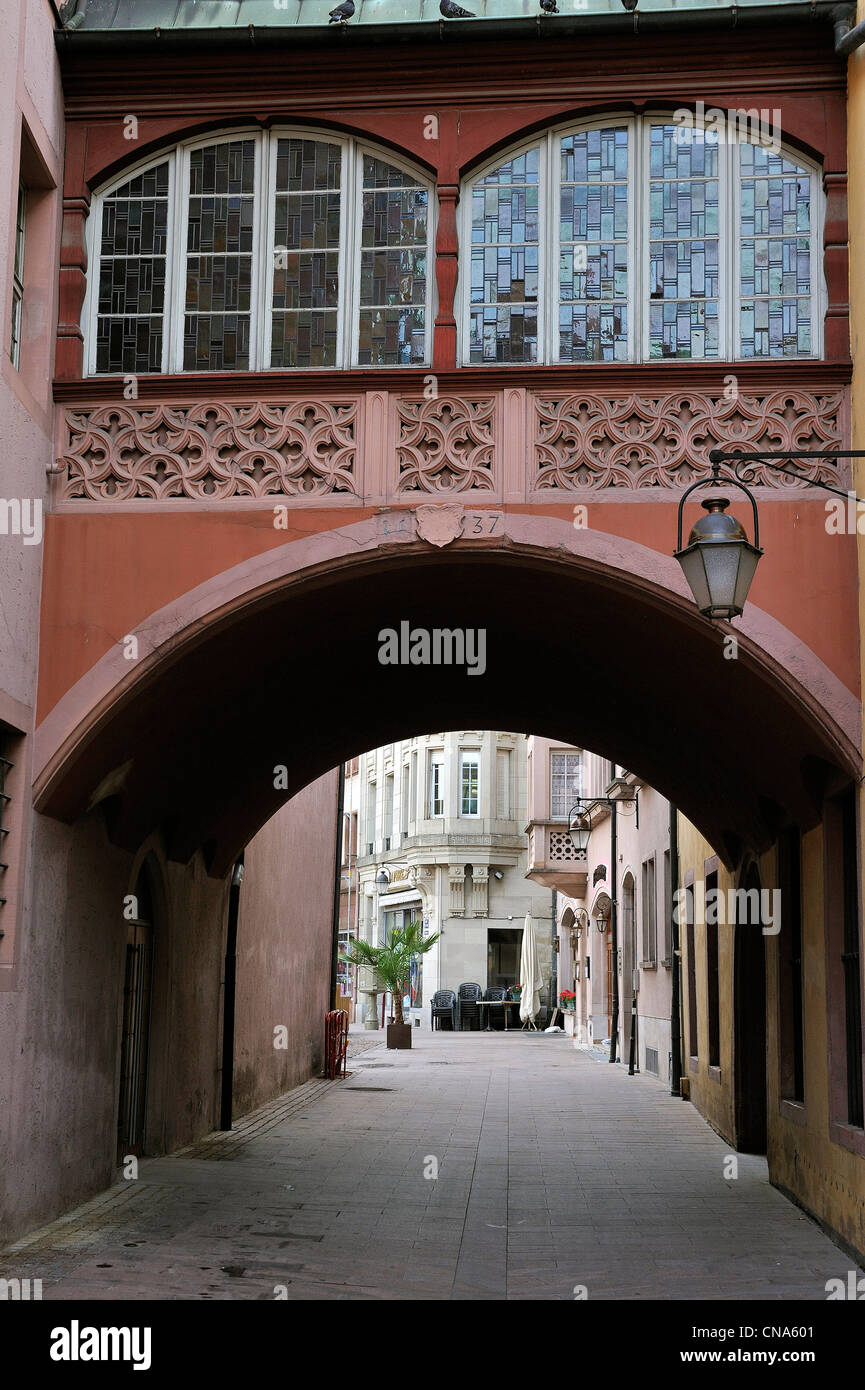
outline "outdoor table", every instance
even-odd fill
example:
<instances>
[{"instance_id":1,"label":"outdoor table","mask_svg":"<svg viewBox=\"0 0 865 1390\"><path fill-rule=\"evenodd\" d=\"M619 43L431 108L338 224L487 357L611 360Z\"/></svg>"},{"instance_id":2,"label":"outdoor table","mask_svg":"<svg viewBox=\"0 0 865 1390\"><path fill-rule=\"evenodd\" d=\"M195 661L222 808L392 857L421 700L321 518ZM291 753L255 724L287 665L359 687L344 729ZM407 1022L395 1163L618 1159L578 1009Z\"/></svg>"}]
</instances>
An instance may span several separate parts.
<instances>
[{"instance_id":1,"label":"outdoor table","mask_svg":"<svg viewBox=\"0 0 865 1390\"><path fill-rule=\"evenodd\" d=\"M520 1000L478 1000L477 1003L480 1009L494 1007L501 1007L506 1010L510 1006L519 1006ZM494 1031L491 1026L490 1017L487 1013L487 1022L484 1031ZM504 1018L504 1031L511 1031L508 1026L508 1015L505 1011Z\"/></svg>"}]
</instances>

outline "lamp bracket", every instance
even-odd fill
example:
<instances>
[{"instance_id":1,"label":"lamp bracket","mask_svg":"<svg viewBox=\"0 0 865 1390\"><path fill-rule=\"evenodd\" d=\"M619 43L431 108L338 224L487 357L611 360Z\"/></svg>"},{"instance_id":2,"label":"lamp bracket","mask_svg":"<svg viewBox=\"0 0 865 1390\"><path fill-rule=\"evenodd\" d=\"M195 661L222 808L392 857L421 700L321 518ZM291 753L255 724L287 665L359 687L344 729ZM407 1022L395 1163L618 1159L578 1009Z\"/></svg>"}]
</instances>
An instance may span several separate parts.
<instances>
[{"instance_id":1,"label":"lamp bracket","mask_svg":"<svg viewBox=\"0 0 865 1390\"><path fill-rule=\"evenodd\" d=\"M822 481L806 478L776 460L792 461L796 459L824 459L834 461L838 459L865 458L865 450L853 450L849 451L833 450L824 451L794 450L775 452L747 452L735 450L711 450L708 457L713 466L726 462L734 464L734 473L739 484L754 483L755 470L742 465L760 463L809 486L821 489L844 498L849 497L848 493ZM856 503L865 505L865 501L854 495Z\"/></svg>"}]
</instances>

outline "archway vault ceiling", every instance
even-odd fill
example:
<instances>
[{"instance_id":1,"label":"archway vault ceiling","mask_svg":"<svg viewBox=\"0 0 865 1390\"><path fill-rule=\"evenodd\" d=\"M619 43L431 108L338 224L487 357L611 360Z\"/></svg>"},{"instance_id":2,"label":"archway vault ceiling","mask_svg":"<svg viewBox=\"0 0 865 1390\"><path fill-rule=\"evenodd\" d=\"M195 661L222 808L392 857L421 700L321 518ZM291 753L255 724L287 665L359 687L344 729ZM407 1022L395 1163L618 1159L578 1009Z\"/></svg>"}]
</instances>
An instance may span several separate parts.
<instances>
[{"instance_id":1,"label":"archway vault ceiling","mask_svg":"<svg viewBox=\"0 0 865 1390\"><path fill-rule=\"evenodd\" d=\"M36 802L40 810L71 822L101 801L113 841L134 850L155 827L162 830L170 856L183 862L202 847L210 873L221 876L260 826L303 786L357 752L410 735L456 728L496 728L540 734L589 748L624 765L662 792L700 829L726 863L733 864L744 849L762 850L789 817L807 829L818 821L821 797L835 782L855 774L855 762L839 733L745 643L737 661L724 660L722 635L686 605L619 578L531 554L415 553L372 558L286 587L197 633L122 695L69 753ZM486 672L472 677L457 667L380 665L378 632L405 620L415 627L486 629ZM288 768L287 790L274 788L274 768Z\"/></svg>"}]
</instances>

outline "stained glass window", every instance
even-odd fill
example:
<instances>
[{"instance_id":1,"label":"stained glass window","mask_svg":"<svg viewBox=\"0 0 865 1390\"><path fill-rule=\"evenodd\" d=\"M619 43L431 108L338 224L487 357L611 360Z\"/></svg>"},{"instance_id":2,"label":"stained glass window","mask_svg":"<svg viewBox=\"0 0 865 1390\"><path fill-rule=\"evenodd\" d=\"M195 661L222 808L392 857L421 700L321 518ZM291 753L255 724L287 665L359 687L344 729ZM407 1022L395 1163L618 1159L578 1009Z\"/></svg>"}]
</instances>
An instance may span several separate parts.
<instances>
[{"instance_id":1,"label":"stained glass window","mask_svg":"<svg viewBox=\"0 0 865 1390\"><path fill-rule=\"evenodd\" d=\"M628 354L628 128L620 127L584 131L563 137L560 144L559 331L559 361L626 361Z\"/></svg>"},{"instance_id":2,"label":"stained glass window","mask_svg":"<svg viewBox=\"0 0 865 1390\"><path fill-rule=\"evenodd\" d=\"M363 365L407 365L424 362L426 355L426 307L428 296L428 189L399 169L369 155L363 155L361 231L358 364Z\"/></svg>"},{"instance_id":3,"label":"stained glass window","mask_svg":"<svg viewBox=\"0 0 865 1390\"><path fill-rule=\"evenodd\" d=\"M256 143L252 138L222 142L194 150L190 153L183 366L187 371L244 370L250 366Z\"/></svg>"},{"instance_id":4,"label":"stained glass window","mask_svg":"<svg viewBox=\"0 0 865 1390\"><path fill-rule=\"evenodd\" d=\"M791 357L811 355L811 176L807 170L759 145L743 144L740 149L740 356L745 357Z\"/></svg>"},{"instance_id":5,"label":"stained glass window","mask_svg":"<svg viewBox=\"0 0 865 1390\"><path fill-rule=\"evenodd\" d=\"M473 185L471 196L470 362L533 362L538 357L539 230L539 150L535 148L502 163L499 167Z\"/></svg>"},{"instance_id":6,"label":"stained glass window","mask_svg":"<svg viewBox=\"0 0 865 1390\"><path fill-rule=\"evenodd\" d=\"M720 350L719 317L719 246L719 151L717 131L687 130L688 139L682 140L682 127L670 124L654 124L650 130L649 239L649 356L655 358L718 358Z\"/></svg>"},{"instance_id":7,"label":"stained glass window","mask_svg":"<svg viewBox=\"0 0 865 1390\"><path fill-rule=\"evenodd\" d=\"M277 141L275 195L274 265L272 307L271 367L335 367L338 351L339 267L343 149L341 144L294 137Z\"/></svg>"},{"instance_id":8,"label":"stained glass window","mask_svg":"<svg viewBox=\"0 0 865 1390\"><path fill-rule=\"evenodd\" d=\"M123 374L149 373L162 371L169 192L169 162L164 161L128 181L102 200L96 314L96 372Z\"/></svg>"}]
</instances>

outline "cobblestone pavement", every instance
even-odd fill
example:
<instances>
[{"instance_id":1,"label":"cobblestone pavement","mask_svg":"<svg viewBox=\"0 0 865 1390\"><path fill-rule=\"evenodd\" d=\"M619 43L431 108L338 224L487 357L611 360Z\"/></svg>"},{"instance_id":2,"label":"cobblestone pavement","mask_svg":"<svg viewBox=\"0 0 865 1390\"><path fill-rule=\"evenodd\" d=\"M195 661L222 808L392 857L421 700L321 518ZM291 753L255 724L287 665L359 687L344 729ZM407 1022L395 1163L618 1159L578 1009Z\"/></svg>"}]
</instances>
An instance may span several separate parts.
<instances>
[{"instance_id":1,"label":"cobblestone pavement","mask_svg":"<svg viewBox=\"0 0 865 1390\"><path fill-rule=\"evenodd\" d=\"M382 1034L353 1035L349 1077L336 1082L313 1080L242 1120L230 1134L216 1134L171 1157L141 1161L138 1179L121 1184L1 1253L0 1277L42 1278L44 1299L573 1299L580 1284L591 1299L825 1299L826 1279L845 1276L852 1262L806 1217L768 1184L765 1160L739 1154L737 1179L723 1177L728 1148L690 1105L669 1095L664 1084L578 1052L563 1035L423 1033L415 1033L411 1052L387 1052Z\"/></svg>"}]
</instances>

